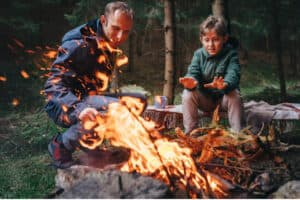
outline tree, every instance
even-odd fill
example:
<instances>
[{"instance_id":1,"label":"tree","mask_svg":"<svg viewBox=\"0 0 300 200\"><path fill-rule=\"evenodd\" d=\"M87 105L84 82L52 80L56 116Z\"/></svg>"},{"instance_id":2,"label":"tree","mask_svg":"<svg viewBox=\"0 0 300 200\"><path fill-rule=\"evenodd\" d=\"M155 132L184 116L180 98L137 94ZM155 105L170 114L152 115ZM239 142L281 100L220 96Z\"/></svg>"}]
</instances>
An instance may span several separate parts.
<instances>
[{"instance_id":1,"label":"tree","mask_svg":"<svg viewBox=\"0 0 300 200\"><path fill-rule=\"evenodd\" d=\"M228 5L227 0L211 0L212 10L213 15L220 17L224 19L225 19L225 20L227 24L227 28L229 34L231 30L230 29L230 20L228 16Z\"/></svg>"},{"instance_id":2,"label":"tree","mask_svg":"<svg viewBox=\"0 0 300 200\"><path fill-rule=\"evenodd\" d=\"M165 13L164 20L165 42L165 69L164 82L163 95L167 97L168 98L168 102L169 104L173 104L174 96L174 91L176 82L175 81L175 4L174 0L164 0L164 15Z\"/></svg>"},{"instance_id":3,"label":"tree","mask_svg":"<svg viewBox=\"0 0 300 200\"><path fill-rule=\"evenodd\" d=\"M272 28L274 37L273 42L274 40L274 45L276 53L277 63L278 71L278 75L280 83L280 89L281 97L281 101L285 101L286 99L286 85L285 80L284 69L282 59L282 54L281 35L281 28L278 15L280 11L280 0L276 0L269 2L271 6L271 15L273 19Z\"/></svg>"}]
</instances>

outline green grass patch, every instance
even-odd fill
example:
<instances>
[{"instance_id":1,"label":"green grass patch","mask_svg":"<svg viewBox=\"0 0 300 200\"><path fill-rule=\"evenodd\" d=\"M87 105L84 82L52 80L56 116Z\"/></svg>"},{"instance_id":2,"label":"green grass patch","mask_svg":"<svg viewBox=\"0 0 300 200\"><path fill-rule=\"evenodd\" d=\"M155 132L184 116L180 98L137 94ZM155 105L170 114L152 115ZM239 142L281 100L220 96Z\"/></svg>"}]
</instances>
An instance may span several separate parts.
<instances>
[{"instance_id":1,"label":"green grass patch","mask_svg":"<svg viewBox=\"0 0 300 200\"><path fill-rule=\"evenodd\" d=\"M57 131L61 131L48 118L45 112L40 110L33 113L12 113L8 116L4 118L1 118L1 122L0 153L0 198L45 198L55 187L54 179L56 171L52 167L48 166L51 161L47 151L47 145L52 137Z\"/></svg>"},{"instance_id":2,"label":"green grass patch","mask_svg":"<svg viewBox=\"0 0 300 200\"><path fill-rule=\"evenodd\" d=\"M45 198L54 188L54 179L56 171L51 167L48 166L49 162L49 158L47 154L33 155L24 153L21 158L20 154L17 159L12 157L2 160L0 166L0 198Z\"/></svg>"}]
</instances>

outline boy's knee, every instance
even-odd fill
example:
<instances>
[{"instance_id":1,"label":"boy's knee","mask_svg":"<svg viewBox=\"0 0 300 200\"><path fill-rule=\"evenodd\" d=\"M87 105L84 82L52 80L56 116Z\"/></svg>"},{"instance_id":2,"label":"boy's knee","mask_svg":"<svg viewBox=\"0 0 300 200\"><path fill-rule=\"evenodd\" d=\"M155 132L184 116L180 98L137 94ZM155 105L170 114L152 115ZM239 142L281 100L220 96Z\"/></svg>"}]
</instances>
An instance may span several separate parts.
<instances>
[{"instance_id":1,"label":"boy's knee","mask_svg":"<svg viewBox=\"0 0 300 200\"><path fill-rule=\"evenodd\" d=\"M190 91L185 89L183 92L182 96L182 100L183 102L192 100L194 97L195 99L196 91Z\"/></svg>"},{"instance_id":2,"label":"boy's knee","mask_svg":"<svg viewBox=\"0 0 300 200\"><path fill-rule=\"evenodd\" d=\"M237 89L234 90L226 94L225 95L226 98L230 101L241 102L242 99L240 93Z\"/></svg>"}]
</instances>

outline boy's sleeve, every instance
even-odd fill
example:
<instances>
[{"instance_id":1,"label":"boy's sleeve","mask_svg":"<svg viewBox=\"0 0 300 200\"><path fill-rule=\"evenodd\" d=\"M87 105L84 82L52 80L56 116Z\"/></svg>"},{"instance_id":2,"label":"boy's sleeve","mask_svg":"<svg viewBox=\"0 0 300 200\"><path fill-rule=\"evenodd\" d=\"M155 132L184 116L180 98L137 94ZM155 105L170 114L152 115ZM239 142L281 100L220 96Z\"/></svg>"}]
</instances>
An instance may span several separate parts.
<instances>
[{"instance_id":1,"label":"boy's sleeve","mask_svg":"<svg viewBox=\"0 0 300 200\"><path fill-rule=\"evenodd\" d=\"M198 49L197 51L195 51L187 72L185 76L186 77L191 77L195 78L198 82L201 80L201 76L202 72L201 74L200 61L200 53Z\"/></svg>"},{"instance_id":2,"label":"boy's sleeve","mask_svg":"<svg viewBox=\"0 0 300 200\"><path fill-rule=\"evenodd\" d=\"M228 85L224 92L227 93L239 87L240 77L240 67L239 60L238 56L237 51L232 51L232 52L229 56L229 60L228 64L224 78L224 83L225 81Z\"/></svg>"}]
</instances>

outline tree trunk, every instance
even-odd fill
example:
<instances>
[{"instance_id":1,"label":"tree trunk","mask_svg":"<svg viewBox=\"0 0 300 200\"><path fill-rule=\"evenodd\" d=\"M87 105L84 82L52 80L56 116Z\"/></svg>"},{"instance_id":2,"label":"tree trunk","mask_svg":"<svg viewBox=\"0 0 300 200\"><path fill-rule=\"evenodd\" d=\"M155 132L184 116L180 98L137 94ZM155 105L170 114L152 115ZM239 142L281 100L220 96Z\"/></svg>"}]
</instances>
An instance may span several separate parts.
<instances>
[{"instance_id":1,"label":"tree trunk","mask_svg":"<svg viewBox=\"0 0 300 200\"><path fill-rule=\"evenodd\" d=\"M280 11L280 2L279 0L275 0L270 2L271 8L271 13L273 20L272 19L273 23L272 26L274 38L274 45L276 53L277 64L278 70L278 75L280 83L280 89L281 97L281 101L285 101L286 99L286 85L285 80L284 69L282 59L282 54L281 35L281 29L278 15Z\"/></svg>"},{"instance_id":2,"label":"tree trunk","mask_svg":"<svg viewBox=\"0 0 300 200\"><path fill-rule=\"evenodd\" d=\"M290 69L292 69L292 75L295 77L297 77L298 73L297 64L297 28L297 17L293 17L295 18L290 19L291 27L291 36L289 48L290 62ZM291 10L292 16L297 16L297 12L298 12L296 0L295 0L290 1L292 9Z\"/></svg>"},{"instance_id":3,"label":"tree trunk","mask_svg":"<svg viewBox=\"0 0 300 200\"><path fill-rule=\"evenodd\" d=\"M214 16L223 17L221 18L225 19L225 20L227 24L227 29L229 34L231 32L230 27L230 20L228 16L228 5L227 0L212 0L211 3L212 8L212 12Z\"/></svg>"},{"instance_id":4,"label":"tree trunk","mask_svg":"<svg viewBox=\"0 0 300 200\"><path fill-rule=\"evenodd\" d=\"M164 19L165 41L165 69L164 82L163 95L167 97L168 98L168 102L169 104L173 104L174 97L175 83L176 85L175 78L175 4L174 0L164 0L164 15L165 13Z\"/></svg>"}]
</instances>

